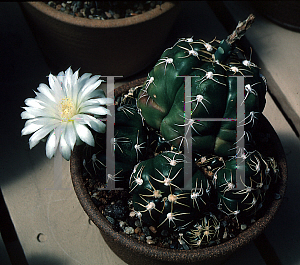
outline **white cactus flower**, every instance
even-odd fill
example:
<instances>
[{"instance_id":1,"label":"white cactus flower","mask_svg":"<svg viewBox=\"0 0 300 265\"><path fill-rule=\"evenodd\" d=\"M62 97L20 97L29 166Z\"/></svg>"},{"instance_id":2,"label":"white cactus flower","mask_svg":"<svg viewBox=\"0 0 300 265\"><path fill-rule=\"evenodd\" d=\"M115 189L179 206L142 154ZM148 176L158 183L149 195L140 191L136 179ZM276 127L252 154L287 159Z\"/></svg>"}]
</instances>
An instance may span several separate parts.
<instances>
[{"instance_id":1,"label":"white cactus flower","mask_svg":"<svg viewBox=\"0 0 300 265\"><path fill-rule=\"evenodd\" d=\"M94 138L88 126L97 132L101 133L105 132L105 124L98 119L102 115L110 114L109 110L101 105L113 104L113 99L105 98L104 91L97 89L102 81L99 75L91 76L90 72L84 74L78 79L79 69L74 74L70 66L65 72L61 72L56 76L50 74L48 78L50 87L42 82L37 89L40 92L35 92L36 98L27 98L25 101L26 106L21 114L21 119L28 119L21 133L23 135L33 134L29 139L30 150L49 134L46 144L46 155L51 160L57 149L58 145L62 155L66 160L70 159L71 153L76 143L84 142L94 147Z\"/></svg>"}]
</instances>

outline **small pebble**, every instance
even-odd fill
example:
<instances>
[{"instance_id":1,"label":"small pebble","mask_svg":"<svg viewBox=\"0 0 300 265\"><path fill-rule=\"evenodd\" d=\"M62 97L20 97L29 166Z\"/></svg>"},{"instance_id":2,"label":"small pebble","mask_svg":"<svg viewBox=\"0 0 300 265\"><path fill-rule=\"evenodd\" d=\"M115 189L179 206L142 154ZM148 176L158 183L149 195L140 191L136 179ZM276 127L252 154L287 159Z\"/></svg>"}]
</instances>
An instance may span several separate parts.
<instances>
[{"instance_id":1,"label":"small pebble","mask_svg":"<svg viewBox=\"0 0 300 265\"><path fill-rule=\"evenodd\" d=\"M125 227L124 232L127 234L134 234L134 229L131 227Z\"/></svg>"},{"instance_id":2,"label":"small pebble","mask_svg":"<svg viewBox=\"0 0 300 265\"><path fill-rule=\"evenodd\" d=\"M115 220L111 217L110 216L106 216L107 220L112 224L114 225L115 224Z\"/></svg>"},{"instance_id":3,"label":"small pebble","mask_svg":"<svg viewBox=\"0 0 300 265\"><path fill-rule=\"evenodd\" d=\"M139 227L137 227L136 229L135 227L134 233L137 234L141 233L142 231L143 230Z\"/></svg>"},{"instance_id":4,"label":"small pebble","mask_svg":"<svg viewBox=\"0 0 300 265\"><path fill-rule=\"evenodd\" d=\"M49 1L48 4L49 6L55 8L55 5L53 1Z\"/></svg>"},{"instance_id":5,"label":"small pebble","mask_svg":"<svg viewBox=\"0 0 300 265\"><path fill-rule=\"evenodd\" d=\"M120 17L121 16L117 13L116 12L113 16L114 19L119 19Z\"/></svg>"},{"instance_id":6,"label":"small pebble","mask_svg":"<svg viewBox=\"0 0 300 265\"><path fill-rule=\"evenodd\" d=\"M112 18L112 16L109 12L105 12L105 14L107 17L108 18Z\"/></svg>"},{"instance_id":7,"label":"small pebble","mask_svg":"<svg viewBox=\"0 0 300 265\"><path fill-rule=\"evenodd\" d=\"M242 231L246 229L247 227L247 225L245 224L241 224L241 229Z\"/></svg>"},{"instance_id":8,"label":"small pebble","mask_svg":"<svg viewBox=\"0 0 300 265\"><path fill-rule=\"evenodd\" d=\"M157 234L157 231L155 227L154 226L150 226L149 229L151 232L155 234L156 232Z\"/></svg>"},{"instance_id":9,"label":"small pebble","mask_svg":"<svg viewBox=\"0 0 300 265\"><path fill-rule=\"evenodd\" d=\"M135 218L135 212L133 211L132 210L129 214L129 216L133 218L134 216Z\"/></svg>"},{"instance_id":10,"label":"small pebble","mask_svg":"<svg viewBox=\"0 0 300 265\"><path fill-rule=\"evenodd\" d=\"M126 223L124 221L120 221L119 224L120 227L123 228L125 227Z\"/></svg>"},{"instance_id":11,"label":"small pebble","mask_svg":"<svg viewBox=\"0 0 300 265\"><path fill-rule=\"evenodd\" d=\"M151 245L155 244L155 241L151 239L147 239L146 242L147 244Z\"/></svg>"}]
</instances>

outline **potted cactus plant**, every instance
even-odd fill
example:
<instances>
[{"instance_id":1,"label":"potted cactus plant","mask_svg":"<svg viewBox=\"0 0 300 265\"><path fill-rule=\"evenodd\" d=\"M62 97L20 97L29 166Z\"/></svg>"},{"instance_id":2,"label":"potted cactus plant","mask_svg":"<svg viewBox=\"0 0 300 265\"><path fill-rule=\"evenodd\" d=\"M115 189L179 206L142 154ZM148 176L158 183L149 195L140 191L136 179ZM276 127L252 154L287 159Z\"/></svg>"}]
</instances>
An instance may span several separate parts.
<instances>
[{"instance_id":1,"label":"potted cactus plant","mask_svg":"<svg viewBox=\"0 0 300 265\"><path fill-rule=\"evenodd\" d=\"M251 62L236 45L236 41L243 36L254 20L251 14L245 21L239 23L231 35L221 41L215 39L208 42L200 39L186 38L179 39L171 48L166 49L147 77L133 81L116 89L114 99L110 98L111 88L109 84L106 99L103 91L96 89L102 82L97 75L85 74L80 77L77 70L74 74L71 68L57 76L49 74L49 86L41 83L35 98L27 99L21 117L27 120L21 135L33 134L29 139L30 149L49 134L46 144L46 154L50 159L59 150L64 158L70 161L70 170L75 192L86 213L97 226L107 243L116 254L130 264L219 264L225 260L235 251L248 243L259 235L273 218L281 203L285 190L287 178L286 160L279 138L262 113L265 105L266 80L259 72L258 66Z\"/></svg>"},{"instance_id":2,"label":"potted cactus plant","mask_svg":"<svg viewBox=\"0 0 300 265\"><path fill-rule=\"evenodd\" d=\"M91 219L99 228L105 240L115 253L130 264L219 264L225 260L236 250L245 245L258 236L274 216L281 202L285 189L287 175L285 156L278 137L262 114L265 104L266 80L259 72L259 67L247 59L234 43L243 36L255 18L251 14L244 22L240 22L232 34L222 41L214 40L209 42L187 38L180 39L172 47L165 50L161 57L146 78L132 82L115 90L115 125L113 133L95 135L98 146L91 148L75 147L71 157L71 172L74 189L83 207ZM112 161L113 159L114 175L108 172ZM113 149L114 156L106 156ZM238 89L242 83L242 92Z\"/></svg>"}]
</instances>

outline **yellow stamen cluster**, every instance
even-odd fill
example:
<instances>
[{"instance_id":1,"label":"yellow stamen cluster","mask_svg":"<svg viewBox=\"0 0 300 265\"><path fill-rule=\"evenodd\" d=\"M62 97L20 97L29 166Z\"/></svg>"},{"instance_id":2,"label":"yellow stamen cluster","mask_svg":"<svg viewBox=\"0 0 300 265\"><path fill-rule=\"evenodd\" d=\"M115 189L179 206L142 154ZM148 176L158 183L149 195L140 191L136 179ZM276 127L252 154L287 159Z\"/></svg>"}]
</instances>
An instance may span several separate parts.
<instances>
[{"instance_id":1,"label":"yellow stamen cluster","mask_svg":"<svg viewBox=\"0 0 300 265\"><path fill-rule=\"evenodd\" d=\"M61 105L61 116L62 120L66 120L69 121L75 114L75 107L71 99L67 97L66 97L62 99L60 103Z\"/></svg>"}]
</instances>

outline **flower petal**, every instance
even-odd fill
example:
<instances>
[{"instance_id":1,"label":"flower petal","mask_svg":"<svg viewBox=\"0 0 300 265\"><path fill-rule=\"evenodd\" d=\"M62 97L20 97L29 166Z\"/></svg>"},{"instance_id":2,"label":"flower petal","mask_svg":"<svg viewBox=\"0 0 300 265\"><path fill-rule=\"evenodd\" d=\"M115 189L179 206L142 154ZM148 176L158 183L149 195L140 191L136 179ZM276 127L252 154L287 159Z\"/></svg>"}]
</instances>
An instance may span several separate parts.
<instances>
[{"instance_id":1,"label":"flower petal","mask_svg":"<svg viewBox=\"0 0 300 265\"><path fill-rule=\"evenodd\" d=\"M37 93L36 98L34 99L39 100L39 101L41 105L42 106L49 111L54 112L56 117L59 117L58 112L58 110L59 108L57 103L50 100L44 95L40 93Z\"/></svg>"},{"instance_id":2,"label":"flower petal","mask_svg":"<svg viewBox=\"0 0 300 265\"><path fill-rule=\"evenodd\" d=\"M64 137L67 143L71 149L72 150L73 150L76 140L76 134L75 129L73 123L74 122L68 122L66 126Z\"/></svg>"},{"instance_id":3,"label":"flower petal","mask_svg":"<svg viewBox=\"0 0 300 265\"><path fill-rule=\"evenodd\" d=\"M41 83L38 88L37 88L39 92L43 94L50 100L54 102L55 102L55 98L52 91L51 90L46 84ZM50 74L49 76L49 81L50 79Z\"/></svg>"},{"instance_id":4,"label":"flower petal","mask_svg":"<svg viewBox=\"0 0 300 265\"><path fill-rule=\"evenodd\" d=\"M79 70L79 68L72 76L72 83L77 83L78 82Z\"/></svg>"},{"instance_id":5,"label":"flower petal","mask_svg":"<svg viewBox=\"0 0 300 265\"><path fill-rule=\"evenodd\" d=\"M46 156L50 159L52 158L56 151L59 141L59 137L56 133L54 129L49 136L46 145Z\"/></svg>"},{"instance_id":6,"label":"flower petal","mask_svg":"<svg viewBox=\"0 0 300 265\"><path fill-rule=\"evenodd\" d=\"M114 102L114 100L110 98L96 98L94 99L90 99L82 102L80 106L77 107L82 108L87 106L90 106L95 105L93 106L98 107L100 105L112 105Z\"/></svg>"},{"instance_id":7,"label":"flower petal","mask_svg":"<svg viewBox=\"0 0 300 265\"><path fill-rule=\"evenodd\" d=\"M96 100L98 100L100 105L110 105L114 104L114 100L111 98L99 98Z\"/></svg>"},{"instance_id":8,"label":"flower petal","mask_svg":"<svg viewBox=\"0 0 300 265\"><path fill-rule=\"evenodd\" d=\"M80 111L82 113L86 113L98 115L103 115L110 114L110 111L104 107L100 106L97 107L93 106L85 106L87 107L83 107Z\"/></svg>"},{"instance_id":9,"label":"flower petal","mask_svg":"<svg viewBox=\"0 0 300 265\"><path fill-rule=\"evenodd\" d=\"M60 138L60 151L63 157L68 161L70 160L71 153L71 149L68 145L65 139L63 133Z\"/></svg>"},{"instance_id":10,"label":"flower petal","mask_svg":"<svg viewBox=\"0 0 300 265\"><path fill-rule=\"evenodd\" d=\"M86 126L78 123L74 123L76 131L80 139L84 142L90 145L90 146L94 146L94 139L91 132L90 131Z\"/></svg>"},{"instance_id":11,"label":"flower petal","mask_svg":"<svg viewBox=\"0 0 300 265\"><path fill-rule=\"evenodd\" d=\"M35 117L50 117L55 118L55 116L56 118L55 113L54 113L50 110L46 108L47 109L39 109L31 107L21 107L27 112Z\"/></svg>"},{"instance_id":12,"label":"flower petal","mask_svg":"<svg viewBox=\"0 0 300 265\"><path fill-rule=\"evenodd\" d=\"M105 94L103 90L101 89L97 89L93 91L92 91L89 96L89 98L104 98L105 96Z\"/></svg>"},{"instance_id":13,"label":"flower petal","mask_svg":"<svg viewBox=\"0 0 300 265\"><path fill-rule=\"evenodd\" d=\"M26 126L22 129L21 133L22 137L23 135L27 135L32 133L38 130L45 125L39 125L32 123Z\"/></svg>"},{"instance_id":14,"label":"flower petal","mask_svg":"<svg viewBox=\"0 0 300 265\"><path fill-rule=\"evenodd\" d=\"M63 82L63 77L64 79L65 75L64 71L60 71L57 76L56 76L58 81L61 82Z\"/></svg>"},{"instance_id":15,"label":"flower petal","mask_svg":"<svg viewBox=\"0 0 300 265\"><path fill-rule=\"evenodd\" d=\"M66 96L70 98L71 96L72 98L72 78L73 72L70 66L65 72L65 76L63 84L64 84L64 87L63 87L66 93Z\"/></svg>"},{"instance_id":16,"label":"flower petal","mask_svg":"<svg viewBox=\"0 0 300 265\"><path fill-rule=\"evenodd\" d=\"M103 80L98 80L98 81L94 83L90 82L92 79L95 79L95 76L94 76L87 82L79 93L78 98L78 102L79 104L83 101L89 98L89 94L95 90L95 89L99 87L102 81ZM98 76L97 78L99 78Z\"/></svg>"},{"instance_id":17,"label":"flower petal","mask_svg":"<svg viewBox=\"0 0 300 265\"><path fill-rule=\"evenodd\" d=\"M21 114L21 118L24 119L30 119L35 118L35 115L32 114L26 111L23 111Z\"/></svg>"},{"instance_id":18,"label":"flower petal","mask_svg":"<svg viewBox=\"0 0 300 265\"><path fill-rule=\"evenodd\" d=\"M37 125L43 125L56 124L58 126L61 122L60 120L47 117L37 117L37 118L26 121L25 126L28 124L33 123Z\"/></svg>"},{"instance_id":19,"label":"flower petal","mask_svg":"<svg viewBox=\"0 0 300 265\"><path fill-rule=\"evenodd\" d=\"M25 104L30 107L41 109L42 109L46 108L43 106L43 102L40 100L33 98L28 98L25 100Z\"/></svg>"},{"instance_id":20,"label":"flower petal","mask_svg":"<svg viewBox=\"0 0 300 265\"><path fill-rule=\"evenodd\" d=\"M97 99L91 99L81 102L81 104L77 107L81 108L87 106L91 106L93 105L98 106L99 104L99 100Z\"/></svg>"},{"instance_id":21,"label":"flower petal","mask_svg":"<svg viewBox=\"0 0 300 265\"><path fill-rule=\"evenodd\" d=\"M105 132L106 125L101 121L92 116L85 114L79 114L75 116L74 117L74 122L76 122L80 124L85 124L89 125L92 129L96 131L96 132L103 133Z\"/></svg>"},{"instance_id":22,"label":"flower petal","mask_svg":"<svg viewBox=\"0 0 300 265\"><path fill-rule=\"evenodd\" d=\"M87 79L88 80L92 74L90 73L84 73L78 80L78 82L82 88L85 83Z\"/></svg>"},{"instance_id":23,"label":"flower petal","mask_svg":"<svg viewBox=\"0 0 300 265\"><path fill-rule=\"evenodd\" d=\"M73 102L77 103L77 99L79 91L80 91L78 81L79 70L78 70L73 74L72 78L71 83L72 81L72 88L71 92L72 92L71 96L73 100Z\"/></svg>"},{"instance_id":24,"label":"flower petal","mask_svg":"<svg viewBox=\"0 0 300 265\"><path fill-rule=\"evenodd\" d=\"M54 129L56 125L51 124L49 125L44 126L33 134L29 139L29 143L30 149L31 149L38 144L41 139L42 139Z\"/></svg>"}]
</instances>

